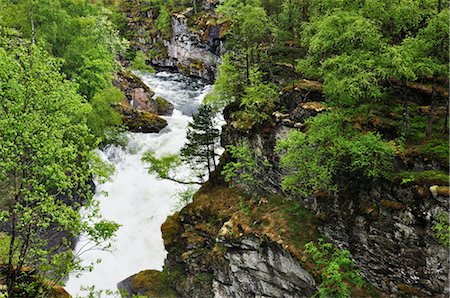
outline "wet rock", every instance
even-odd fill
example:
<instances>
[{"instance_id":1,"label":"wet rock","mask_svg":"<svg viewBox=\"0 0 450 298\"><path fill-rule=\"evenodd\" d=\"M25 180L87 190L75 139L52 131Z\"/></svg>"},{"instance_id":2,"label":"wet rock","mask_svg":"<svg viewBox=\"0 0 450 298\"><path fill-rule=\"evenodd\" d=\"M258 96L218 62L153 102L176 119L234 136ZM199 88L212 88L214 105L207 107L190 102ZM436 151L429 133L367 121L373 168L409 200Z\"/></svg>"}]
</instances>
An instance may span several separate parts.
<instances>
[{"instance_id":1,"label":"wet rock","mask_svg":"<svg viewBox=\"0 0 450 298\"><path fill-rule=\"evenodd\" d=\"M174 106L173 104L172 104L162 97L158 96L157 98L156 96L155 102L157 107L157 111L158 115L170 116L173 114Z\"/></svg>"},{"instance_id":2,"label":"wet rock","mask_svg":"<svg viewBox=\"0 0 450 298\"><path fill-rule=\"evenodd\" d=\"M208 1L198 4L198 9L203 8L205 13L201 16L194 14L193 8L189 8L183 11L174 13L171 18L171 27L172 31L167 36L154 31L154 23L157 16L152 10L143 11L139 5L128 2L125 13L129 16L129 25L135 35L132 40L132 45L147 54L152 53L151 58L151 63L156 66L174 69L185 73L189 75L200 77L210 81L214 80L218 65L220 62L220 56L224 51L225 34L227 23L218 23L214 11L218 1ZM196 23L195 29L188 25L188 23Z\"/></svg>"},{"instance_id":3,"label":"wet rock","mask_svg":"<svg viewBox=\"0 0 450 298\"><path fill-rule=\"evenodd\" d=\"M132 132L155 133L160 131L167 126L167 121L154 114L144 111L133 108L133 107L122 104L119 104L117 107L118 112L122 115L122 119L125 126Z\"/></svg>"}]
</instances>

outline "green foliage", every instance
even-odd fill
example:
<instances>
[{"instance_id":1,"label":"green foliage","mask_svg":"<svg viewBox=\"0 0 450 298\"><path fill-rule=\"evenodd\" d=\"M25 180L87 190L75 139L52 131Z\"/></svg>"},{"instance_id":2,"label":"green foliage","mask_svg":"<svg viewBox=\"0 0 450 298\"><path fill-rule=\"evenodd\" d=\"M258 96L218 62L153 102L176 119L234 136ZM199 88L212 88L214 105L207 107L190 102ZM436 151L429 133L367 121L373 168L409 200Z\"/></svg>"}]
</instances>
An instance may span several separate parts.
<instances>
[{"instance_id":1,"label":"green foliage","mask_svg":"<svg viewBox=\"0 0 450 298\"><path fill-rule=\"evenodd\" d=\"M0 135L2 136L0 144L0 179L4 193L6 204L2 206L2 218L11 234L8 262L7 286L9 294L22 284L19 269L23 267L37 268L37 276L51 279L57 282L73 269L81 269L78 258L68 247L74 237L85 231L89 224L84 222L78 210L83 200L86 212L92 219L98 217L93 199L90 181L94 172L90 160L92 153L97 144L87 125L87 118L90 112L90 107L77 92L77 86L72 82L65 80L60 71L60 60L53 58L41 47L22 41L22 44L7 50L0 47L0 107ZM64 233L60 246L49 246L48 240L55 233ZM106 239L92 239L95 244ZM25 285L22 291L33 288Z\"/></svg>"},{"instance_id":2,"label":"green foliage","mask_svg":"<svg viewBox=\"0 0 450 298\"><path fill-rule=\"evenodd\" d=\"M225 54L222 58L222 63L218 69L218 74L216 79L214 83L214 88L212 92L205 98L205 103L213 107L213 110L218 111L223 109L227 105L236 100L239 96L241 92L242 88L242 80L241 82L239 71L232 61L230 54Z\"/></svg>"},{"instance_id":3,"label":"green foliage","mask_svg":"<svg viewBox=\"0 0 450 298\"><path fill-rule=\"evenodd\" d=\"M332 192L338 190L332 178L337 174L355 177L365 177L365 179L373 179L385 177L390 171L394 154L393 148L382 140L380 135L372 133L363 134L352 127L345 119L343 115L335 111L321 114L307 121L308 132L292 131L288 136L277 143L276 151L281 154L280 164L288 171L288 175L283 179L282 185L284 190L303 196L322 190Z\"/></svg>"},{"instance_id":4,"label":"green foliage","mask_svg":"<svg viewBox=\"0 0 450 298\"><path fill-rule=\"evenodd\" d=\"M0 18L6 26L17 28L28 38L33 39L42 46L46 47L51 53L58 57L64 58L65 62L62 70L71 78L75 79L79 85L79 91L90 99L98 92L110 86L113 72L117 69L116 55L125 51L127 44L120 36L115 26L111 21L111 13L99 5L84 1L57 0L49 1L38 0L34 1L22 0L12 2L3 0L2 4L6 10L2 13L2 17L7 15L9 10L15 12L11 15L21 15L21 18ZM30 24L34 24L34 35Z\"/></svg>"},{"instance_id":5,"label":"green foliage","mask_svg":"<svg viewBox=\"0 0 450 298\"><path fill-rule=\"evenodd\" d=\"M155 25L156 29L160 31L164 36L168 38L170 37L172 32L171 21L171 16L169 11L167 7L166 6L162 6L159 13L158 17L155 22Z\"/></svg>"},{"instance_id":6,"label":"green foliage","mask_svg":"<svg viewBox=\"0 0 450 298\"><path fill-rule=\"evenodd\" d=\"M231 159L224 167L221 173L224 177L225 181L233 183L234 186L237 186L245 190L248 194L256 195L255 192L269 185L267 179L267 171L271 166L270 162L265 159L263 159L256 154L247 140L241 140L238 144L226 146L227 151L230 155Z\"/></svg>"},{"instance_id":7,"label":"green foliage","mask_svg":"<svg viewBox=\"0 0 450 298\"><path fill-rule=\"evenodd\" d=\"M230 162L225 165L222 174L227 182L231 182L235 179L239 179L241 183L250 184L255 184L256 182L254 175L256 168L256 159L248 141L242 141L236 145L231 145L227 146L227 150L231 156L235 161Z\"/></svg>"},{"instance_id":8,"label":"green foliage","mask_svg":"<svg viewBox=\"0 0 450 298\"><path fill-rule=\"evenodd\" d=\"M145 55L142 51L137 51L134 59L131 63L131 67L136 70L144 72L155 73L155 69L149 65L147 65L146 60L147 59Z\"/></svg>"},{"instance_id":9,"label":"green foliage","mask_svg":"<svg viewBox=\"0 0 450 298\"><path fill-rule=\"evenodd\" d=\"M317 270L321 273L322 281L320 285L319 292L315 295L318 297L351 297L350 284L352 284L358 287L362 287L364 283L363 280L358 272L355 268L355 264L348 250L335 249L331 243L327 243L322 239L320 239L317 245L312 242L307 243L305 246L305 251L309 256L313 263L317 266Z\"/></svg>"},{"instance_id":10,"label":"green foliage","mask_svg":"<svg viewBox=\"0 0 450 298\"><path fill-rule=\"evenodd\" d=\"M448 172L437 170L428 170L424 171L404 171L393 174L393 178L401 181L400 184L409 184L414 183L418 184L435 185L433 184L442 185L448 185L450 180L449 181L449 176Z\"/></svg>"},{"instance_id":11,"label":"green foliage","mask_svg":"<svg viewBox=\"0 0 450 298\"><path fill-rule=\"evenodd\" d=\"M172 175L172 171L176 168L182 164L182 160L178 154L167 154L159 158L151 151L147 151L144 155L142 160L150 165L148 169L149 173L157 174L159 178L164 179L169 179Z\"/></svg>"},{"instance_id":12,"label":"green foliage","mask_svg":"<svg viewBox=\"0 0 450 298\"><path fill-rule=\"evenodd\" d=\"M116 87L110 87L96 94L91 101L92 110L88 118L88 125L91 129L93 134L94 134L101 139L105 137L105 140L111 142L116 135L120 133L119 127L122 123L121 117L113 107L117 104L124 98L124 94Z\"/></svg>"},{"instance_id":13,"label":"green foliage","mask_svg":"<svg viewBox=\"0 0 450 298\"><path fill-rule=\"evenodd\" d=\"M197 113L193 115L193 121L188 124L187 131L187 141L181 150L180 154L167 154L158 158L153 151L149 151L144 154L142 160L149 164L148 173L155 173L161 179L165 179L184 184L203 184L205 176L205 168L210 176L216 167L217 148L219 135L219 131L215 126L215 114L210 106L206 105L201 105ZM188 181L176 178L176 172L185 164L190 164L191 176L198 177L197 181Z\"/></svg>"},{"instance_id":14,"label":"green foliage","mask_svg":"<svg viewBox=\"0 0 450 298\"><path fill-rule=\"evenodd\" d=\"M220 135L220 131L215 127L217 124L215 120L215 114L211 106L204 104L199 107L199 109L196 114L193 115L193 121L188 124L187 131L187 139L186 143L181 150L181 157L183 161L188 163L191 165L191 169L197 172L197 176L203 179L205 167L208 171L209 177L216 168L216 162L218 142Z\"/></svg>"},{"instance_id":15,"label":"green foliage","mask_svg":"<svg viewBox=\"0 0 450 298\"><path fill-rule=\"evenodd\" d=\"M437 224L433 225L432 229L435 235L439 242L442 246L449 247L450 245L450 228L448 215L444 213L441 213L438 218Z\"/></svg>"},{"instance_id":16,"label":"green foliage","mask_svg":"<svg viewBox=\"0 0 450 298\"><path fill-rule=\"evenodd\" d=\"M255 124L259 124L266 120L270 119L271 112L273 111L279 95L278 94L276 85L261 81L262 73L256 69L252 69L250 72L250 84L245 88L243 97L241 99L241 106L244 110L254 122Z\"/></svg>"}]
</instances>

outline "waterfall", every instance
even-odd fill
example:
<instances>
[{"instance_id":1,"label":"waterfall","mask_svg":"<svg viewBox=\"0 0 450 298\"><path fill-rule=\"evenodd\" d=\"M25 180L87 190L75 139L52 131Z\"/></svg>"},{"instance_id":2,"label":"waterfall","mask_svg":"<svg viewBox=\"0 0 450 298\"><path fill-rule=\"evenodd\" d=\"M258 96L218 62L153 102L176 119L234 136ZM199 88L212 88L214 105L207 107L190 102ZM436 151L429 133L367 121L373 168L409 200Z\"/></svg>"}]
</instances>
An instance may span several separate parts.
<instances>
[{"instance_id":1,"label":"waterfall","mask_svg":"<svg viewBox=\"0 0 450 298\"><path fill-rule=\"evenodd\" d=\"M160 226L173 211L177 202L175 195L184 188L175 182L159 180L155 176L147 173L146 166L141 160L142 156L146 151L151 149L158 155L178 152L186 141L186 127L206 94L211 90L211 86L205 85L201 81L189 78L179 74L163 72L156 74L141 74L142 80L155 91L157 96L161 96L174 104L175 110L172 116L165 118L169 125L158 134L127 133L128 144L125 148L114 146L109 146L100 153L102 157L115 164L116 172L109 182L97 186L96 196L100 203L100 210L103 217L121 225L111 248L111 252L95 250L86 252L82 257L84 265L101 258L101 263L95 265L93 271L83 273L77 278L74 273L70 275L65 287L73 296L86 296L87 292L80 292L80 287L86 287L95 286L95 290L117 290L116 284L124 279L145 269L152 269L161 270L166 256L161 233ZM83 245L82 237L80 237L76 250Z\"/></svg>"}]
</instances>

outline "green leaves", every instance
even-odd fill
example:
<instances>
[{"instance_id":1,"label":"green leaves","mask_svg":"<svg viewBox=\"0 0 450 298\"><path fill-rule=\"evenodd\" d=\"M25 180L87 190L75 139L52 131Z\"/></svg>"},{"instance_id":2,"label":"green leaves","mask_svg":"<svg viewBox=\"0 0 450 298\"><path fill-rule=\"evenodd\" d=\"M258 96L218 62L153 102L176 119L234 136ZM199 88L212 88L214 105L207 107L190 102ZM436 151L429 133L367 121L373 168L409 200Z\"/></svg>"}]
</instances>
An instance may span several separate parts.
<instances>
[{"instance_id":1,"label":"green leaves","mask_svg":"<svg viewBox=\"0 0 450 298\"><path fill-rule=\"evenodd\" d=\"M437 222L432 228L433 231L440 244L445 247L449 247L450 245L450 228L448 215L444 213L441 213L438 218Z\"/></svg>"},{"instance_id":2,"label":"green leaves","mask_svg":"<svg viewBox=\"0 0 450 298\"><path fill-rule=\"evenodd\" d=\"M240 93L242 88L242 82L240 78L240 74L238 68L232 62L230 54L225 54L222 58L222 63L218 69L218 75L214 83L214 88L212 92L205 98L205 103L211 106L213 110L218 111L222 109L227 105L236 100Z\"/></svg>"},{"instance_id":3,"label":"green leaves","mask_svg":"<svg viewBox=\"0 0 450 298\"><path fill-rule=\"evenodd\" d=\"M15 263L9 264L12 271L17 270L24 266L30 266L38 270L36 274L58 281L79 264L70 247L71 240L82 232L84 226L79 211L81 201L87 213L94 208L91 182L93 175L107 176L110 171L104 167L98 167L99 162L91 159L93 150L98 144L87 125L87 119L91 111L90 107L77 92L77 85L64 79L60 71L60 60L53 58L39 46L22 41L22 45L8 49L0 48L0 118L0 181L4 189L2 209L2 219L10 225L9 229L14 236L10 238L12 250L8 252ZM114 229L106 225L94 226L92 236L97 240L112 236ZM8 281L9 291L16 285L15 273L10 272ZM57 242L53 243L55 234L59 235Z\"/></svg>"},{"instance_id":4,"label":"green leaves","mask_svg":"<svg viewBox=\"0 0 450 298\"><path fill-rule=\"evenodd\" d=\"M216 162L218 142L220 135L220 131L216 127L217 124L215 118L216 113L215 113L210 105L202 104L196 114L193 115L193 121L188 124L187 131L187 141L181 150L181 157L183 161L188 163L193 171L203 180L205 169L207 169L209 176L216 168Z\"/></svg>"},{"instance_id":5,"label":"green leaves","mask_svg":"<svg viewBox=\"0 0 450 298\"><path fill-rule=\"evenodd\" d=\"M351 297L350 287L349 284L352 284L358 287L362 287L364 282L358 271L355 268L355 263L351 258L350 251L343 249L343 250L336 248L330 243L325 242L323 239L320 239L317 245L312 242L307 243L305 246L305 251L312 260L320 274L323 282L320 285L319 291L316 295L316 297Z\"/></svg>"},{"instance_id":6,"label":"green leaves","mask_svg":"<svg viewBox=\"0 0 450 298\"><path fill-rule=\"evenodd\" d=\"M171 171L182 164L179 154L167 154L161 157L162 158L157 158L153 151L147 151L144 155L142 160L150 165L148 169L149 173L156 173L160 179L168 179L171 175Z\"/></svg>"},{"instance_id":7,"label":"green leaves","mask_svg":"<svg viewBox=\"0 0 450 298\"><path fill-rule=\"evenodd\" d=\"M360 176L370 179L380 178L387 175L391 168L394 154L393 148L383 141L378 134L371 133L363 134L352 127L339 112L328 112L317 116L307 121L308 129L307 133L292 131L288 136L277 143L276 150L281 156L280 162L282 167L289 172L281 182L284 190L297 195L306 196L318 191L334 192L338 190L333 180L336 174L350 176L357 180Z\"/></svg>"},{"instance_id":8,"label":"green leaves","mask_svg":"<svg viewBox=\"0 0 450 298\"><path fill-rule=\"evenodd\" d=\"M167 7L165 6L161 6L160 9L158 17L155 22L155 25L156 29L160 31L164 36L168 38L170 37L172 33L171 20L171 16L169 11Z\"/></svg>"},{"instance_id":9,"label":"green leaves","mask_svg":"<svg viewBox=\"0 0 450 298\"><path fill-rule=\"evenodd\" d=\"M263 82L261 79L262 73L257 69L251 69L250 74L250 84L245 88L243 97L241 99L241 106L244 110L254 122L258 124L270 118L270 113L274 110L276 101L277 101L279 96L278 94L276 85L269 83Z\"/></svg>"}]
</instances>

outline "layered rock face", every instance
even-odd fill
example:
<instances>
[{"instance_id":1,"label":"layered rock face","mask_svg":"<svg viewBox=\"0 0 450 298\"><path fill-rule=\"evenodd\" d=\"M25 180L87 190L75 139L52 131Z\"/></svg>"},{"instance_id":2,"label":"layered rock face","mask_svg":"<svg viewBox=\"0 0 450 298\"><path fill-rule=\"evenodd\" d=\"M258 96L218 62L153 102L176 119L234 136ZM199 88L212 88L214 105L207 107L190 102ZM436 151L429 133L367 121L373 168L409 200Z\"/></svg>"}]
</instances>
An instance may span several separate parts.
<instances>
[{"instance_id":1,"label":"layered rock face","mask_svg":"<svg viewBox=\"0 0 450 298\"><path fill-rule=\"evenodd\" d=\"M432 228L443 214L448 214L448 187L430 185L442 183L429 178L412 184L405 184L396 179L370 182L354 177L341 177L336 182L341 190L335 195L320 193L297 199L308 211L289 216L296 207L295 202L285 200L279 187L284 172L278 165L279 157L274 150L275 143L291 130L304 127L304 121L327 109L321 104L321 85L306 81L295 87L295 92L284 93L281 100L287 108L283 113L274 112L272 120L259 127L243 130L237 129L233 122L234 107L230 106L225 111L226 125L223 129L221 142L223 146L234 144L241 138L247 139L258 154L272 163L272 167L260 178L263 186L259 191L260 202L255 203L220 183L216 186L207 184L195 196L194 201L178 213L170 217L162 227L164 242L168 255L162 276L169 276L163 283L178 297L311 297L316 293L320 280L311 265L304 261L303 244L323 235L338 247L349 249L363 278L376 288L380 297L448 297L449 249L439 243ZM396 160L397 169L429 170L433 169L448 170L440 161L413 156ZM356 292L353 297L372 297L373 294ZM151 289L156 286L148 282L144 288ZM273 203L273 195L284 199ZM312 220L300 214L311 214ZM129 293L139 293L131 288Z\"/></svg>"},{"instance_id":2,"label":"layered rock face","mask_svg":"<svg viewBox=\"0 0 450 298\"><path fill-rule=\"evenodd\" d=\"M223 46L223 40L220 36L220 26L206 25L206 28L196 33L190 31L187 24L189 12L186 14L175 14L172 18L172 39L162 41L167 49L168 58L164 59L153 59L152 63L158 65L175 67L179 70L190 75L201 77L209 81L213 81L219 64Z\"/></svg>"},{"instance_id":3,"label":"layered rock face","mask_svg":"<svg viewBox=\"0 0 450 298\"><path fill-rule=\"evenodd\" d=\"M309 297L313 295L317 289L315 285L315 281L311 274L302 267L291 255L278 245L271 243L264 245L261 244L258 238L252 236L245 237L235 242L220 241L228 249L223 256L224 260L215 271L213 283L213 290L216 297L253 297L257 296L266 297Z\"/></svg>"},{"instance_id":4,"label":"layered rock face","mask_svg":"<svg viewBox=\"0 0 450 298\"><path fill-rule=\"evenodd\" d=\"M211 1L205 0L201 5L197 5L197 11L191 8L172 14L171 19L171 31L169 35L156 31L155 26L155 21L158 16L158 12L128 0L123 9L126 12L130 29L133 35L132 44L135 48L142 51L147 54L151 63L155 66L172 68L188 75L196 76L212 82L214 80L218 65L220 62L220 56L224 51L223 47L225 39L224 34L227 24L218 24L214 11L217 1Z\"/></svg>"}]
</instances>

